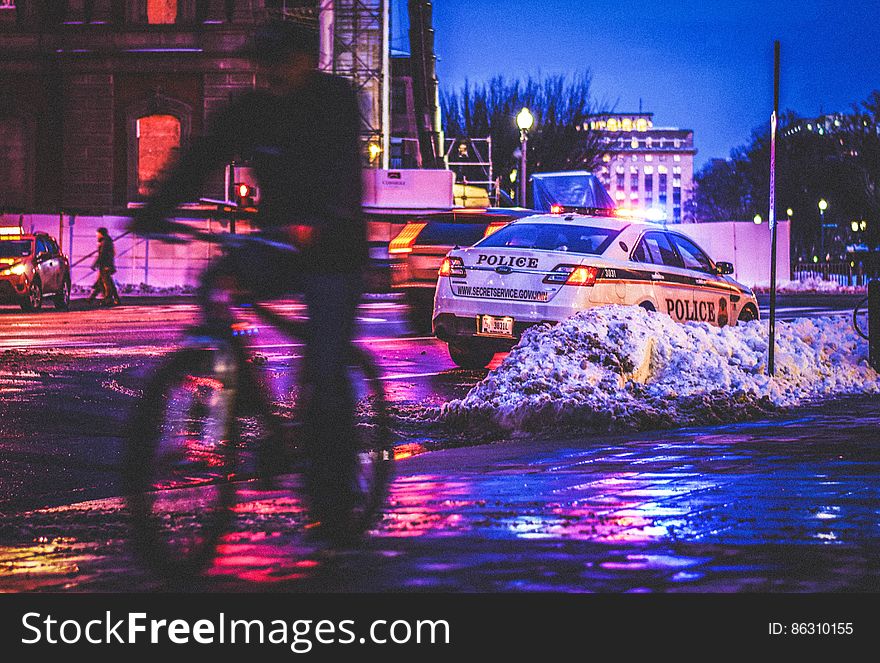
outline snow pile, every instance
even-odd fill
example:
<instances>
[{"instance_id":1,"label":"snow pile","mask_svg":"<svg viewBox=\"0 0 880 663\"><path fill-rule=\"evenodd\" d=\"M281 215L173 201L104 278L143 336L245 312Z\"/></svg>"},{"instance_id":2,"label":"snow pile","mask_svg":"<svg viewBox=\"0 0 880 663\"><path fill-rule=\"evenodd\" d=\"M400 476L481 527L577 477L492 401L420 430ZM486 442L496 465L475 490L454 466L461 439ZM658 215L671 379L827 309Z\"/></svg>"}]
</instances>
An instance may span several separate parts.
<instances>
[{"instance_id":1,"label":"snow pile","mask_svg":"<svg viewBox=\"0 0 880 663\"><path fill-rule=\"evenodd\" d=\"M814 277L809 277L803 280L787 281L783 281L777 284L777 292L784 294L810 293L831 294L861 294L866 292L866 286L858 286L842 285L837 282ZM769 283L766 282L755 285L754 290L758 292L770 292L770 287Z\"/></svg>"},{"instance_id":2,"label":"snow pile","mask_svg":"<svg viewBox=\"0 0 880 663\"><path fill-rule=\"evenodd\" d=\"M704 323L678 324L666 315L650 313L640 307L606 306L586 310L553 327L540 326L529 329L509 355L462 399L444 405L441 415L446 421L528 431L569 427L599 429L648 428L732 420L779 408L790 407L826 396L880 392L880 376L867 365L867 343L855 334L847 318L800 319L777 324L776 377L766 376L767 324L759 320L736 327L717 328Z\"/></svg>"}]
</instances>

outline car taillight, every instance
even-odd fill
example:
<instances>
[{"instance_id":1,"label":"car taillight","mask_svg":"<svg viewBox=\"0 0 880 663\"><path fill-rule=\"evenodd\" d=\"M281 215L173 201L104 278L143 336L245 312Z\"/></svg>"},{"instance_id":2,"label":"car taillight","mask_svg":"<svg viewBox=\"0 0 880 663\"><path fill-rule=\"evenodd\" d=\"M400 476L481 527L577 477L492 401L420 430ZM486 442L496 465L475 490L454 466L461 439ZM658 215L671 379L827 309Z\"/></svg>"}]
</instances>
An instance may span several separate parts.
<instances>
[{"instance_id":1,"label":"car taillight","mask_svg":"<svg viewBox=\"0 0 880 663\"><path fill-rule=\"evenodd\" d=\"M404 254L412 252L412 248L419 233L426 227L427 223L407 223L397 236L389 243L388 254Z\"/></svg>"},{"instance_id":2,"label":"car taillight","mask_svg":"<svg viewBox=\"0 0 880 663\"><path fill-rule=\"evenodd\" d=\"M484 238L489 236L496 232L508 224L510 222L499 222L491 222L486 228L484 232Z\"/></svg>"},{"instance_id":3,"label":"car taillight","mask_svg":"<svg viewBox=\"0 0 880 663\"><path fill-rule=\"evenodd\" d=\"M466 276L463 262L461 258L455 257L445 257L442 262L438 274L441 277L449 277L451 276L462 277Z\"/></svg>"},{"instance_id":4,"label":"car taillight","mask_svg":"<svg viewBox=\"0 0 880 663\"><path fill-rule=\"evenodd\" d=\"M544 283L580 286L593 286L600 272L600 268L589 266L559 265L548 275L543 280Z\"/></svg>"},{"instance_id":5,"label":"car taillight","mask_svg":"<svg viewBox=\"0 0 880 663\"><path fill-rule=\"evenodd\" d=\"M553 214L562 214L565 210L564 206L557 204L552 204L550 207L550 213Z\"/></svg>"}]
</instances>

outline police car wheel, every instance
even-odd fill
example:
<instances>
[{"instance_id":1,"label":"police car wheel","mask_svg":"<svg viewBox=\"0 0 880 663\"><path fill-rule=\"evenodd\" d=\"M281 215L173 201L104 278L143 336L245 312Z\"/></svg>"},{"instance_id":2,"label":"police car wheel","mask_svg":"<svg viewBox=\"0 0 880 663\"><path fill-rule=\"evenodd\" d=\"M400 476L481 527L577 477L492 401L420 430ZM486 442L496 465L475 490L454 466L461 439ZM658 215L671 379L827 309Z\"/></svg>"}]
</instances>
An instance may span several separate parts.
<instances>
[{"instance_id":1,"label":"police car wheel","mask_svg":"<svg viewBox=\"0 0 880 663\"><path fill-rule=\"evenodd\" d=\"M454 363L461 368L470 369L481 369L486 367L491 361L495 353L492 349L477 347L464 343L449 343L448 348L449 354Z\"/></svg>"},{"instance_id":2,"label":"police car wheel","mask_svg":"<svg viewBox=\"0 0 880 663\"><path fill-rule=\"evenodd\" d=\"M746 306L739 314L737 319L738 323L745 323L750 322L758 318L757 317L752 309Z\"/></svg>"},{"instance_id":3,"label":"police car wheel","mask_svg":"<svg viewBox=\"0 0 880 663\"><path fill-rule=\"evenodd\" d=\"M651 302L647 301L639 304L639 306L649 312L656 312L656 310L654 306Z\"/></svg>"}]
</instances>

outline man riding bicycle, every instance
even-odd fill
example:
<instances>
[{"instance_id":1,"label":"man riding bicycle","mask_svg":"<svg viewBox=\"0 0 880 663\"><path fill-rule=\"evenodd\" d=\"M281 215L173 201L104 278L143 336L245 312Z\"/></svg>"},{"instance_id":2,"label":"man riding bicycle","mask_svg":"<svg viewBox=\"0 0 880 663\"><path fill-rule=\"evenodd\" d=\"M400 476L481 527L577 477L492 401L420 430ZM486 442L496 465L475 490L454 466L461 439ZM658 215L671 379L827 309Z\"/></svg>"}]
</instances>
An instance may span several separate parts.
<instances>
[{"instance_id":1,"label":"man riding bicycle","mask_svg":"<svg viewBox=\"0 0 880 663\"><path fill-rule=\"evenodd\" d=\"M237 158L254 166L262 197L254 223L265 237L297 246L301 250L297 257L270 247L241 249L223 261L238 285L266 299L294 292L303 294L309 313L309 334L305 357L306 382L311 388L305 419L311 461L306 478L312 513L329 539L344 535L359 492L355 489L357 462L355 450L354 396L346 362L368 256L365 226L361 208L360 119L356 94L344 79L317 71L318 38L315 32L291 22L271 22L258 29L246 51L269 87L244 93L215 115L209 132L185 152L157 192L136 215L131 229L140 234L160 233L168 228L165 222L179 203L197 198L207 176Z\"/></svg>"}]
</instances>

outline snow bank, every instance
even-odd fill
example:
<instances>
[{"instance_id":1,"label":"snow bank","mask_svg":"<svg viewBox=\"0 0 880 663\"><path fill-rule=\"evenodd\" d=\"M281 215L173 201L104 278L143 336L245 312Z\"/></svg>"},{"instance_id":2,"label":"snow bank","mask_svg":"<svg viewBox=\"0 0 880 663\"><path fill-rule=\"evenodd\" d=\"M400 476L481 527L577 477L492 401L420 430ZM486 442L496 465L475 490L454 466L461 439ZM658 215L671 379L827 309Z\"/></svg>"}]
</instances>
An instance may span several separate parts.
<instances>
[{"instance_id":1,"label":"snow bank","mask_svg":"<svg viewBox=\"0 0 880 663\"><path fill-rule=\"evenodd\" d=\"M779 408L790 407L828 396L880 392L880 376L867 365L867 345L852 329L847 317L804 319L777 323L776 377L766 376L767 324L759 320L736 327L717 328L704 323L678 324L666 315L650 313L639 307L602 306L585 311L554 327L542 326L530 328L509 355L462 399L445 404L440 416L450 422L498 426L502 429L530 431L569 427L597 429L641 429L732 420Z\"/></svg>"},{"instance_id":2,"label":"snow bank","mask_svg":"<svg viewBox=\"0 0 880 663\"><path fill-rule=\"evenodd\" d=\"M825 280L821 278L810 277L802 280L788 281L783 281L777 284L777 292L784 294L811 293L828 294L862 294L866 292L866 286L859 286L841 285L835 281ZM755 285L753 289L757 292L761 292L765 293L770 291L770 286L769 282L764 282Z\"/></svg>"}]
</instances>

